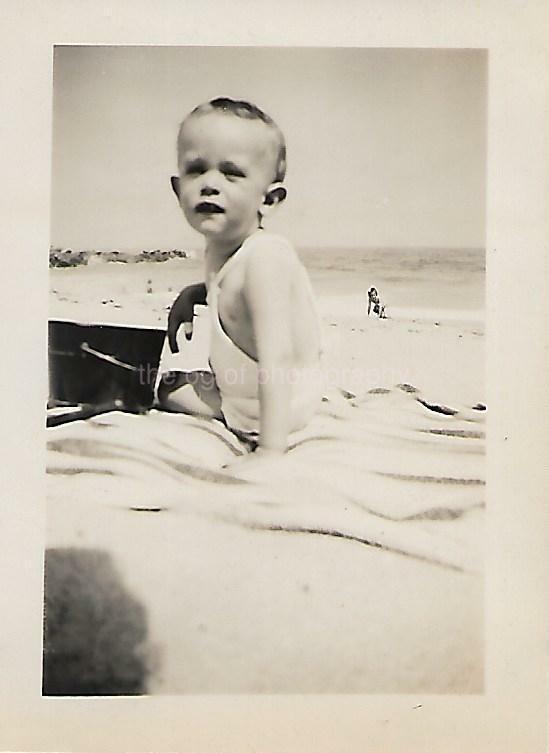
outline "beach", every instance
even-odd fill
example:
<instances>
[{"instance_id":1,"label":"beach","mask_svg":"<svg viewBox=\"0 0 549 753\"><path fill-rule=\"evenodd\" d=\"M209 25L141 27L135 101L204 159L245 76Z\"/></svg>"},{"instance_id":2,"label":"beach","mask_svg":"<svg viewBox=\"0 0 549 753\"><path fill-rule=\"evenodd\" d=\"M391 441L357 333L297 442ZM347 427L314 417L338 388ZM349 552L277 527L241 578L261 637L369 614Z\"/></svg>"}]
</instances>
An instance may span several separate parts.
<instances>
[{"instance_id":1,"label":"beach","mask_svg":"<svg viewBox=\"0 0 549 753\"><path fill-rule=\"evenodd\" d=\"M217 474L227 453L240 451L228 433L199 439L194 424L152 411L148 416L102 417L47 431L52 447L48 469L47 546L51 553L50 585L78 562L84 575L104 556L109 590L116 580L140 607L131 627L144 657L141 682L132 693L479 693L483 687L482 549L485 388L484 381L484 253L476 250L330 250L301 250L311 278L322 323L326 390L331 400L310 444L290 451L286 487L273 468L273 499L264 480L261 495L223 488ZM119 263L92 257L86 265L50 270L50 318L164 327L171 302L181 288L202 278L200 258L174 258L161 262ZM199 309L193 339L174 356L165 347L161 369L207 367L207 311ZM159 462L148 471L143 465L149 440L160 458L162 440L174 463L178 445L193 481L187 485L173 477L162 486ZM387 308L387 319L366 315L367 289L375 284ZM368 507L367 519L360 510L346 518L345 498ZM289 481L301 478L302 468L310 472L310 489ZM107 436L121 454L108 458ZM330 480L330 470L348 476L341 483ZM81 559L81 552L96 552L95 564ZM418 519L404 530L394 521L414 518ZM274 511L257 512L260 500ZM106 459L100 460L100 442L105 442ZM325 470L325 495L319 477Z\"/></svg>"}]
</instances>

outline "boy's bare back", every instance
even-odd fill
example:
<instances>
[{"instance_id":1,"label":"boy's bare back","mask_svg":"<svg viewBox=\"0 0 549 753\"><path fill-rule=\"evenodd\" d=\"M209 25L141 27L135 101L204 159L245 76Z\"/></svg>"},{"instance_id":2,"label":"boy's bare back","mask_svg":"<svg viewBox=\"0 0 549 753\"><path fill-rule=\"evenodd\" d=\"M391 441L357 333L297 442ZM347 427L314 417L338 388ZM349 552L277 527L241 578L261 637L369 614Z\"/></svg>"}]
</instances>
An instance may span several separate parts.
<instances>
[{"instance_id":1,"label":"boy's bare back","mask_svg":"<svg viewBox=\"0 0 549 753\"><path fill-rule=\"evenodd\" d=\"M283 239L262 231L253 248L243 264L234 266L225 276L219 293L218 306L221 325L234 344L255 361L259 361L259 349L266 349L261 339L272 340L273 346L276 338L287 337L289 367L299 368L316 364L320 350L320 338L317 315L313 305L307 273L293 249Z\"/></svg>"}]
</instances>

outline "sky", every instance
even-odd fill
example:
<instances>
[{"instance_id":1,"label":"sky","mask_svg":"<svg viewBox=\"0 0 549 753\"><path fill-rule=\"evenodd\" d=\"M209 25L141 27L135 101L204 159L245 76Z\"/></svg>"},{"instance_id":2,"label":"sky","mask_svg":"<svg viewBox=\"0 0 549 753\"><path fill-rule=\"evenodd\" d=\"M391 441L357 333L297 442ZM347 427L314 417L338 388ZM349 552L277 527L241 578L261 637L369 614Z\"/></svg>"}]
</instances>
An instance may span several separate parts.
<instances>
[{"instance_id":1,"label":"sky","mask_svg":"<svg viewBox=\"0 0 549 753\"><path fill-rule=\"evenodd\" d=\"M54 56L51 245L76 249L201 248L202 240L186 223L168 184L176 169L176 138L179 122L196 105L219 95L250 100L272 115L284 132L288 148L287 199L269 219L266 228L285 235L299 247L485 247L486 97L486 54L481 50L329 48L57 46Z\"/></svg>"}]
</instances>

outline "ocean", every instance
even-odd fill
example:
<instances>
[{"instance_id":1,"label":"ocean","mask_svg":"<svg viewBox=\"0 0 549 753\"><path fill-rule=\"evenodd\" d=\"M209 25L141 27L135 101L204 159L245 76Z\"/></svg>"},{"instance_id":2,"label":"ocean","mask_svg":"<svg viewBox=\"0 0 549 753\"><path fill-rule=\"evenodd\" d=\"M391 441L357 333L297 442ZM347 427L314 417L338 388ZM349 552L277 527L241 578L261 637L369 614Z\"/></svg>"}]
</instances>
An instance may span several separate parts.
<instances>
[{"instance_id":1,"label":"ocean","mask_svg":"<svg viewBox=\"0 0 549 753\"><path fill-rule=\"evenodd\" d=\"M426 248L369 248L365 249L311 248L297 251L307 268L314 286L318 293L344 295L366 295L366 291L372 286L376 287L382 299L392 306L407 307L483 310L485 301L485 249Z\"/></svg>"}]
</instances>

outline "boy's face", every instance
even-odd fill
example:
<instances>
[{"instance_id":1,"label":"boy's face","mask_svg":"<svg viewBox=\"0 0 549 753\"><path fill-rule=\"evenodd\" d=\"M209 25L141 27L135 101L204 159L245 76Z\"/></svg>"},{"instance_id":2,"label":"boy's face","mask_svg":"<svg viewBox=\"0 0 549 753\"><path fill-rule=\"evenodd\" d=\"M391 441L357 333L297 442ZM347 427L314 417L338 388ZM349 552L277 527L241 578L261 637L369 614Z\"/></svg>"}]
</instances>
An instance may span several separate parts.
<instances>
[{"instance_id":1,"label":"boy's face","mask_svg":"<svg viewBox=\"0 0 549 753\"><path fill-rule=\"evenodd\" d=\"M207 238L240 239L257 227L257 216L268 188L275 178L276 146L268 127L262 121L248 120L221 113L212 112L193 116L184 124L179 140L179 201L187 220L192 227Z\"/></svg>"}]
</instances>

